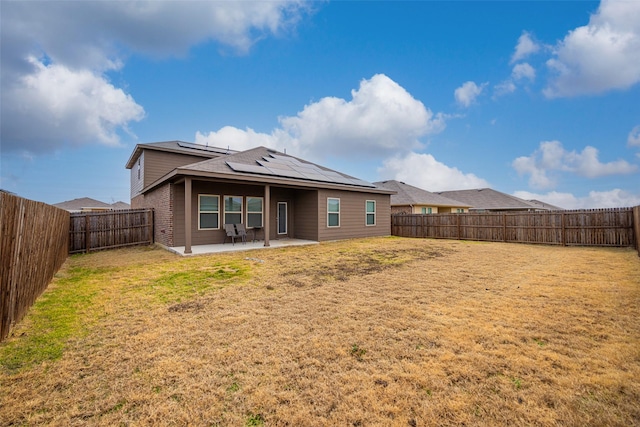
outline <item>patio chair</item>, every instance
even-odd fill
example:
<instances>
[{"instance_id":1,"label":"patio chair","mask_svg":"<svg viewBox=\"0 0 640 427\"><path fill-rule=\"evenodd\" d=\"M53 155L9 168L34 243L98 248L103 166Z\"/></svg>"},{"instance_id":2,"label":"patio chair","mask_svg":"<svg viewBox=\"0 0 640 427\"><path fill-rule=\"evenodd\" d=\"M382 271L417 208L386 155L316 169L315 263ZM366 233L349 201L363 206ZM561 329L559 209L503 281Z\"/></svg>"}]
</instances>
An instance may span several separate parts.
<instances>
[{"instance_id":1,"label":"patio chair","mask_svg":"<svg viewBox=\"0 0 640 427\"><path fill-rule=\"evenodd\" d=\"M246 243L246 239L247 235L246 230L244 224L240 223L239 224L235 224L236 231L238 236L242 238L242 242L245 243Z\"/></svg>"},{"instance_id":2,"label":"patio chair","mask_svg":"<svg viewBox=\"0 0 640 427\"><path fill-rule=\"evenodd\" d=\"M224 239L223 244L226 243L226 238L229 237L231 238L232 244L235 244L235 238L239 237L236 232L236 230L234 226L234 224L224 224L224 228L226 233L225 241Z\"/></svg>"}]
</instances>

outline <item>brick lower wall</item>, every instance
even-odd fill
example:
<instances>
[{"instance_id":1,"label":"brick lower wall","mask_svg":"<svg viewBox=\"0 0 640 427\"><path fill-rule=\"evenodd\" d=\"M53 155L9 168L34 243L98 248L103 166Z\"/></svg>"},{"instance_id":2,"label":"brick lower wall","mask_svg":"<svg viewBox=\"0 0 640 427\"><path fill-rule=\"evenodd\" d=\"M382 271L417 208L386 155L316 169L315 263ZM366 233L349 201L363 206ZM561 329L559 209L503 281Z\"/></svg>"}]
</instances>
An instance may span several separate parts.
<instances>
[{"instance_id":1,"label":"brick lower wall","mask_svg":"<svg viewBox=\"0 0 640 427\"><path fill-rule=\"evenodd\" d=\"M131 200L131 204L132 208L154 208L154 236L155 242L171 247L174 246L173 199L173 186L170 184L166 184L142 195L137 196Z\"/></svg>"}]
</instances>

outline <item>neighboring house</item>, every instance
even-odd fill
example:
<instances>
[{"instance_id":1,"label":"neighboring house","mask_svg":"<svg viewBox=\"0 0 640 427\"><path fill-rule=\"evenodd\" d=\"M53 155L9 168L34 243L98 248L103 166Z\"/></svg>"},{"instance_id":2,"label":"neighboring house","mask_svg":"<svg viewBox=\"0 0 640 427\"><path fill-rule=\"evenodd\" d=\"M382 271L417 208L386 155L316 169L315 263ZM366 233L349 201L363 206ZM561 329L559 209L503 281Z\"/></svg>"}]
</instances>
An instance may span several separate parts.
<instances>
[{"instance_id":1,"label":"neighboring house","mask_svg":"<svg viewBox=\"0 0 640 427\"><path fill-rule=\"evenodd\" d=\"M437 192L439 195L456 200L471 206L469 212L494 212L517 211L546 211L558 209L549 205L544 206L504 193L488 188L481 189L459 190Z\"/></svg>"},{"instance_id":2,"label":"neighboring house","mask_svg":"<svg viewBox=\"0 0 640 427\"><path fill-rule=\"evenodd\" d=\"M225 242L224 224L245 224L251 236L254 232L269 245L269 239L294 238L319 241L386 235L391 234L390 213L390 190L379 188L372 184L312 163L263 147L238 152L177 141L137 144L126 166L131 172L131 203L133 208L148 207L155 209L155 242L170 247L185 246L185 253L190 253L192 245L216 244Z\"/></svg>"},{"instance_id":3,"label":"neighboring house","mask_svg":"<svg viewBox=\"0 0 640 427\"><path fill-rule=\"evenodd\" d=\"M425 214L448 213L461 213L468 212L470 205L412 186L396 180L390 180L373 183L377 186L397 192L391 195L391 214Z\"/></svg>"},{"instance_id":4,"label":"neighboring house","mask_svg":"<svg viewBox=\"0 0 640 427\"><path fill-rule=\"evenodd\" d=\"M91 212L108 211L126 209L130 209L130 205L121 201L111 204L105 203L88 197L84 197L54 204L53 206L66 210L72 213L79 212Z\"/></svg>"},{"instance_id":5,"label":"neighboring house","mask_svg":"<svg viewBox=\"0 0 640 427\"><path fill-rule=\"evenodd\" d=\"M546 203L538 200L532 199L533 200L528 200L528 202L537 206L544 209L551 210L564 210L564 208L563 208Z\"/></svg>"}]
</instances>

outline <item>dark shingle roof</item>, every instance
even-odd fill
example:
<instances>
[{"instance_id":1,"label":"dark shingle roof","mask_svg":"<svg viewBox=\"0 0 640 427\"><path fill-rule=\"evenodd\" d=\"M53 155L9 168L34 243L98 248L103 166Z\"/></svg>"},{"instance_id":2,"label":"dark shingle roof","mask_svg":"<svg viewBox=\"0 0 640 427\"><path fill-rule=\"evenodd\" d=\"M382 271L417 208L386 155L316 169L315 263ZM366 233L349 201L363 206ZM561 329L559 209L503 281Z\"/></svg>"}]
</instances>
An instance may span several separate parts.
<instances>
[{"instance_id":1,"label":"dark shingle roof","mask_svg":"<svg viewBox=\"0 0 640 427\"><path fill-rule=\"evenodd\" d=\"M537 205L520 198L488 188L483 188L479 189L459 190L436 192L440 195L469 204L473 210L552 210Z\"/></svg>"},{"instance_id":2,"label":"dark shingle roof","mask_svg":"<svg viewBox=\"0 0 640 427\"><path fill-rule=\"evenodd\" d=\"M467 208L471 205L442 196L402 182L394 180L375 182L374 185L391 190L396 191L396 194L391 195L391 206L403 206L424 205L445 207Z\"/></svg>"},{"instance_id":3,"label":"dark shingle roof","mask_svg":"<svg viewBox=\"0 0 640 427\"><path fill-rule=\"evenodd\" d=\"M533 199L532 200L528 200L528 202L537 206L541 208L552 210L563 210L565 209L548 203Z\"/></svg>"},{"instance_id":4,"label":"dark shingle roof","mask_svg":"<svg viewBox=\"0 0 640 427\"><path fill-rule=\"evenodd\" d=\"M99 209L111 209L115 210L122 209L130 209L130 205L126 203L121 201L110 204L99 201L98 200L86 197L75 199L54 204L53 206L72 212L76 211L87 210L92 208Z\"/></svg>"},{"instance_id":5,"label":"dark shingle roof","mask_svg":"<svg viewBox=\"0 0 640 427\"><path fill-rule=\"evenodd\" d=\"M214 158L224 156L230 154L237 153L237 151L216 147L181 141L165 141L163 142L158 142L137 144L128 161L125 168L129 169L132 168L136 160L144 149L178 153L193 155L205 158Z\"/></svg>"},{"instance_id":6,"label":"dark shingle roof","mask_svg":"<svg viewBox=\"0 0 640 427\"><path fill-rule=\"evenodd\" d=\"M70 211L75 211L88 208L110 208L109 204L87 197L82 197L84 198L79 198L54 204L53 206Z\"/></svg>"},{"instance_id":7,"label":"dark shingle roof","mask_svg":"<svg viewBox=\"0 0 640 427\"><path fill-rule=\"evenodd\" d=\"M310 162L264 147L257 147L252 149L194 163L179 167L142 190L146 191L175 176L194 176L229 179L233 179L258 183L269 183L320 188L348 188L375 193L386 194L391 194L393 191L377 187L370 183ZM273 156L281 159L295 159L295 163L309 165L312 169L317 168L337 178L333 182L305 177L294 177L275 174L263 169L259 162L265 163L265 159L274 158ZM245 165L254 167L246 170L236 167L232 165Z\"/></svg>"}]
</instances>

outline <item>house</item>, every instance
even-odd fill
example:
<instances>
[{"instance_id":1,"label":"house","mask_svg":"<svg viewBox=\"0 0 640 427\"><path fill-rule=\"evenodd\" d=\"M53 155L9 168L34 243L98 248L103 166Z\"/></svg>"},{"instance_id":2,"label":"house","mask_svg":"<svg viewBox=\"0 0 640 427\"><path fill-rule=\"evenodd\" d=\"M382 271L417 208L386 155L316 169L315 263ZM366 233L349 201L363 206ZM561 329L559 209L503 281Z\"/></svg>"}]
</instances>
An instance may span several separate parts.
<instances>
[{"instance_id":1,"label":"house","mask_svg":"<svg viewBox=\"0 0 640 427\"><path fill-rule=\"evenodd\" d=\"M53 206L66 210L72 213L81 212L94 212L109 211L125 209L129 209L130 205L121 201L110 204L86 197L82 198L78 198L71 200L54 204Z\"/></svg>"},{"instance_id":2,"label":"house","mask_svg":"<svg viewBox=\"0 0 640 427\"><path fill-rule=\"evenodd\" d=\"M528 200L528 202L539 207L539 208L543 208L547 210L564 210L564 208L549 204L545 202L534 199L530 200Z\"/></svg>"},{"instance_id":3,"label":"house","mask_svg":"<svg viewBox=\"0 0 640 427\"><path fill-rule=\"evenodd\" d=\"M469 212L494 212L517 211L546 211L559 209L550 205L543 205L524 200L517 197L488 188L477 189L446 191L437 192L439 195L456 200L471 206Z\"/></svg>"},{"instance_id":4,"label":"house","mask_svg":"<svg viewBox=\"0 0 640 427\"><path fill-rule=\"evenodd\" d=\"M155 220L155 241L168 247L185 246L184 253L191 253L191 245L217 244L225 242L224 224L244 224L248 231L264 239L265 246L269 246L270 239L293 238L320 241L387 235L391 234L390 213L390 197L393 191L377 187L370 183L265 147L259 147L241 152L178 141L137 144L126 165L131 171L131 204L133 208L153 208Z\"/></svg>"},{"instance_id":5,"label":"house","mask_svg":"<svg viewBox=\"0 0 640 427\"><path fill-rule=\"evenodd\" d=\"M391 214L424 214L447 213L461 213L468 212L470 205L422 189L397 180L390 180L373 183L377 186L397 192L391 195Z\"/></svg>"}]
</instances>

